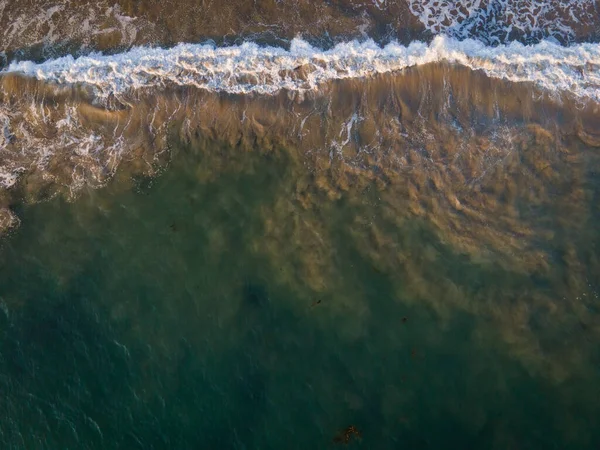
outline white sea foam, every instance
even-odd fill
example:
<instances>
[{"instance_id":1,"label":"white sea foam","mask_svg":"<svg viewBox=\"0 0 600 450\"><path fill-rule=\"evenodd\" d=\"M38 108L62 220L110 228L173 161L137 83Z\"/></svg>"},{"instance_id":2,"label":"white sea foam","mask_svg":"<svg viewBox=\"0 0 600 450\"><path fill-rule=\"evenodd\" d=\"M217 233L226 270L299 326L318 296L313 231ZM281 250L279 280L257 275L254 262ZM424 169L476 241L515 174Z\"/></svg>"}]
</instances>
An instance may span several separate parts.
<instances>
[{"instance_id":1,"label":"white sea foam","mask_svg":"<svg viewBox=\"0 0 600 450\"><path fill-rule=\"evenodd\" d=\"M435 34L440 33L463 39L474 38L490 44L508 43L515 35L526 41L538 41L545 38L550 38L569 43L577 36L577 28L597 23L599 14L595 0L406 0L410 10L428 30ZM375 0L378 6L381 0Z\"/></svg>"},{"instance_id":2,"label":"white sea foam","mask_svg":"<svg viewBox=\"0 0 600 450\"><path fill-rule=\"evenodd\" d=\"M391 43L382 48L372 41L342 43L329 50L320 50L299 39L294 39L289 50L275 47L262 47L252 43L220 48L212 45L180 44L170 49L154 48L136 48L128 52L109 56L98 54L77 58L67 56L39 64L28 62L13 62L5 72L17 72L40 79L64 84L79 83L91 86L99 98L130 93L136 89L169 85L194 86L207 90L241 94L252 93L273 94L282 89L297 91L313 90L329 80L366 77L433 62L454 63L485 72L488 76L518 82L530 82L550 92L568 92L581 99L600 101L600 44L586 43L565 47L549 41L527 46L517 42L490 48L478 40L460 40L438 35L430 44L414 42L407 46Z\"/></svg>"}]
</instances>

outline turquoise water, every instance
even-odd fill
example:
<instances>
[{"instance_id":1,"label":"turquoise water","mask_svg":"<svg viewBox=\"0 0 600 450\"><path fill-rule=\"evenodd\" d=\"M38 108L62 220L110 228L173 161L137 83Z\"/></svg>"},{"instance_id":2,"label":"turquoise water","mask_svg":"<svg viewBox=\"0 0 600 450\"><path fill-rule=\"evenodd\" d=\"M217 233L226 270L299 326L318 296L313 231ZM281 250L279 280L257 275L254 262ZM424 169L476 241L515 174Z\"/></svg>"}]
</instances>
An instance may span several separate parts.
<instances>
[{"instance_id":1,"label":"turquoise water","mask_svg":"<svg viewBox=\"0 0 600 450\"><path fill-rule=\"evenodd\" d=\"M582 324L565 330L544 315L521 336L476 305L493 298L499 311L540 295L552 296L562 281L535 274L509 271L493 261L482 263L441 241L426 221L408 216L401 222L389 220L384 199L372 181L333 198L302 183L312 175L303 162L287 152L242 152L227 148L194 149L181 147L164 173L152 179L117 180L104 189L86 192L73 202L58 198L39 204L15 207L23 225L0 243L0 393L0 440L2 448L243 449L324 449L347 445L336 439L351 425L361 434L349 436L348 448L383 449L546 449L597 448L600 443L598 361L597 343ZM375 223L393 245L395 257L378 259L371 224ZM582 354L580 365L570 365L564 354ZM301 206L307 190L312 198L309 206Z\"/></svg>"}]
</instances>

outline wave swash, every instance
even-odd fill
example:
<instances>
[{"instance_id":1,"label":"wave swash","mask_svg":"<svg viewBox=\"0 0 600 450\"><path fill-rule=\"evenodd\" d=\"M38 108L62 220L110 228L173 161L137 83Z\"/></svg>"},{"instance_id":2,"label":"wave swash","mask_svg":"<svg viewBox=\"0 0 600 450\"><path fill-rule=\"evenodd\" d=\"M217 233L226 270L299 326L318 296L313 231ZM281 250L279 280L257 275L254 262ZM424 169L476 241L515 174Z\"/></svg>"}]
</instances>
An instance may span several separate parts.
<instances>
[{"instance_id":1,"label":"wave swash","mask_svg":"<svg viewBox=\"0 0 600 450\"><path fill-rule=\"evenodd\" d=\"M373 87L377 77L401 77L409 68L426 71L428 65L448 68L445 72L426 79L443 79L442 87L454 83L454 88L444 92L450 106L461 89L451 79L466 70L496 80L524 86L532 99L544 95L557 105L572 103L568 116L576 116L575 110L596 110L600 99L600 43L581 41L580 36L591 36L597 21L597 4L593 0L530 2L472 0L468 2L376 0L359 4L385 13L401 6L410 11L405 19L422 24L425 32L435 35L428 43L417 39L406 46L394 40L383 45L365 36L360 40L333 40L325 51L298 37L291 40L287 48L249 42L228 46L224 45L184 43L165 48L135 45L137 37L130 27L149 21L126 16L117 6L101 15L112 30L119 23L127 25L129 39L117 41L129 50L114 54L90 53L84 56L68 55L40 62L10 60L0 75L0 182L0 229L17 220L3 208L21 181L28 178L28 188L56 192L47 185L66 186L71 194L85 185L100 186L113 176L123 158L135 159L140 147L154 148L143 155L163 153L169 122L177 122L178 130L195 120L186 108L200 95L217 96L223 93L245 96L243 102L259 101L263 97L288 96L301 103L307 93L311 98L332 96L328 90L334 82L346 82L354 96ZM334 139L329 131L321 133L328 138L312 145L329 153L331 148L352 144L351 131L353 124L369 122L369 112L355 110L348 117L345 141ZM391 98L409 95L411 114L423 115L423 98L430 93L422 86L413 94L389 92ZM392 132L381 116L373 125L379 143L388 134L406 135L405 123ZM496 94L482 92L479 98L464 97L477 109ZM391 121L402 105L390 101L384 118ZM331 115L322 115L320 125L324 130L338 125ZM290 129L303 129L308 116L298 116L298 124L290 117ZM59 14L43 15L53 20L52 33L60 33ZM175 91L182 88L198 91L181 100ZM0 2L0 18L6 16L7 2ZM461 128L463 139L473 135L473 130ZM9 17L26 17L26 11L16 11ZM61 42L61 36L53 34L50 42ZM390 84L401 91L399 78ZM36 34L36 45L46 40ZM431 118L424 126L435 128ZM10 34L11 49L16 35ZM350 98L338 92L337 98ZM491 109L502 110L497 103ZM230 119L214 117L226 123ZM413 142L419 141L416 130ZM86 22L91 28L97 22ZM447 114L436 110L436 116Z\"/></svg>"}]
</instances>

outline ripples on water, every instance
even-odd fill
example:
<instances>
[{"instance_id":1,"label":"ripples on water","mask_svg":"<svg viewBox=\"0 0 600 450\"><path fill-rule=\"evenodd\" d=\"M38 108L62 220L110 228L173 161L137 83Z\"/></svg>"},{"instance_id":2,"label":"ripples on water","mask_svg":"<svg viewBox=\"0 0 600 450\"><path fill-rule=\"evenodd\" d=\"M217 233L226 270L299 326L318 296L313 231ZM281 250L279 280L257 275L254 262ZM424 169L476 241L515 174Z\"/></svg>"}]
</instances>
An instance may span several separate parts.
<instances>
[{"instance_id":1,"label":"ripples on water","mask_svg":"<svg viewBox=\"0 0 600 450\"><path fill-rule=\"evenodd\" d=\"M4 234L0 251L0 391L0 442L8 448L327 448L338 444L369 448L595 448L598 444L598 288L599 96L600 88L597 7L594 1L560 2L343 1L331 3L295 1L216 4L46 2L38 5L0 2L0 43L7 61L0 77L0 227Z\"/></svg>"}]
</instances>

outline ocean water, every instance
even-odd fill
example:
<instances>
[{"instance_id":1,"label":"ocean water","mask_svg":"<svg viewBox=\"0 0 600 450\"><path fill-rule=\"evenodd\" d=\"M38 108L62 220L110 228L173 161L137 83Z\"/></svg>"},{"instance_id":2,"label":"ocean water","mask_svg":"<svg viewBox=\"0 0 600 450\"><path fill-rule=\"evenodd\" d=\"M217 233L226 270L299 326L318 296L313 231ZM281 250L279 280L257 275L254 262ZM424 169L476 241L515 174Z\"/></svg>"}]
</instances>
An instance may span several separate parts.
<instances>
[{"instance_id":1,"label":"ocean water","mask_svg":"<svg viewBox=\"0 0 600 450\"><path fill-rule=\"evenodd\" d=\"M333 439L351 424L362 434L348 444L352 448L592 448L598 440L597 366L587 357L597 357L597 346L584 341L594 334L571 313L553 322L540 310L525 331L511 325L517 309L530 307L528 296L552 296L557 280L517 274L491 263L476 263L437 239L427 223L415 218L395 227L371 185L333 201L322 200L309 210L298 206L294 186L307 170L281 151L269 155L231 150L180 148L167 171L154 179L138 178L132 190L115 184L103 190L87 192L73 204L57 199L18 210L23 224L2 244L2 439L6 448L333 448ZM376 250L372 229L392 237L398 261L390 264L367 252ZM493 308L514 316L501 323L488 311L469 311L465 304L485 302L488 295L495 297ZM575 347L558 340L582 341Z\"/></svg>"},{"instance_id":2,"label":"ocean water","mask_svg":"<svg viewBox=\"0 0 600 450\"><path fill-rule=\"evenodd\" d=\"M215 2L44 1L37 3L0 1L0 129L0 449L595 449L600 448L600 231L600 54L597 2L379 0Z\"/></svg>"}]
</instances>

